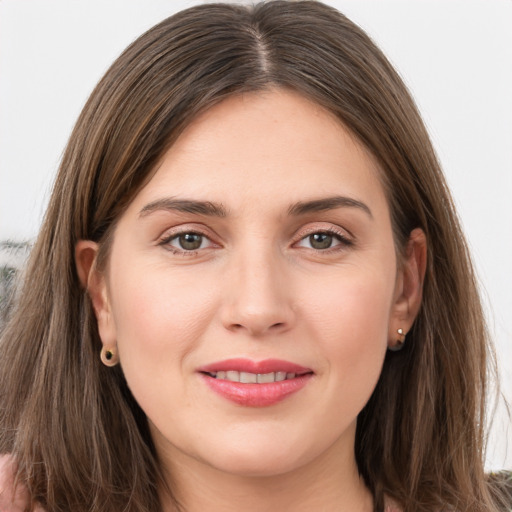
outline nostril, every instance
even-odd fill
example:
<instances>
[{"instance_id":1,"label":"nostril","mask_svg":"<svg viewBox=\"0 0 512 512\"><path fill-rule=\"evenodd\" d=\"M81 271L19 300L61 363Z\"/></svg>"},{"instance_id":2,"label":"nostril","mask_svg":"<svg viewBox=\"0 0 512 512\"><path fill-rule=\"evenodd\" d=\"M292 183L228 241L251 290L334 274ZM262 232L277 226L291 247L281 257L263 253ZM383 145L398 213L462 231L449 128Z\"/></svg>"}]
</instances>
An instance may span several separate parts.
<instances>
[{"instance_id":1,"label":"nostril","mask_svg":"<svg viewBox=\"0 0 512 512\"><path fill-rule=\"evenodd\" d=\"M286 323L282 322L278 322L273 324L272 324L267 327L266 328L260 325L256 326L248 323L247 325L236 323L231 324L228 328L234 332L246 330L250 333L254 335L258 335L262 334L266 331L267 332L272 331L272 332L280 330L286 326Z\"/></svg>"}]
</instances>

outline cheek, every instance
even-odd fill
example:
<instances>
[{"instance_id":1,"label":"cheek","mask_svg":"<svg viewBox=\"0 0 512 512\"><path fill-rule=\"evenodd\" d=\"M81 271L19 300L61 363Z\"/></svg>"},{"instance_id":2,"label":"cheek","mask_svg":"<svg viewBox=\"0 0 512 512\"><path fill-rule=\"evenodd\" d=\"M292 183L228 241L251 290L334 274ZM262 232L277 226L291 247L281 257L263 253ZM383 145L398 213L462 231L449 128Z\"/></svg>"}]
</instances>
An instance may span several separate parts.
<instances>
[{"instance_id":1,"label":"cheek","mask_svg":"<svg viewBox=\"0 0 512 512\"><path fill-rule=\"evenodd\" d=\"M319 358L324 356L325 366L324 370L332 376L332 386L341 385L359 398L373 388L379 376L387 346L387 336L394 286L394 280L386 272L358 272L354 270L351 276L346 272L342 279L332 279L325 282L323 287L316 287L314 291L306 295L303 310L306 316L304 324L306 329L310 329L309 337L316 340L316 347Z\"/></svg>"},{"instance_id":2,"label":"cheek","mask_svg":"<svg viewBox=\"0 0 512 512\"><path fill-rule=\"evenodd\" d=\"M116 292L112 298L113 312L121 359L124 364L128 357L139 358L141 362L154 359L155 364L164 364L164 354L172 354L175 361L194 348L196 342L210 321L215 309L213 291L215 287L197 281L198 277L186 272L172 272L159 266L151 267L140 265L139 271L135 263L128 274L121 269L112 276L112 288Z\"/></svg>"},{"instance_id":3,"label":"cheek","mask_svg":"<svg viewBox=\"0 0 512 512\"><path fill-rule=\"evenodd\" d=\"M149 417L171 428L175 420L167 406L171 403L179 403L183 411L190 409L196 401L195 390L187 386L185 377L190 366L189 361L203 338L216 308L212 292L215 288L202 280L202 287L196 271L195 277L186 271L170 272L168 268L158 266L138 265L132 261L129 273L120 267L112 274L111 283L115 293L112 298L113 312L117 335L117 342L122 369L129 387L138 403Z\"/></svg>"},{"instance_id":4,"label":"cheek","mask_svg":"<svg viewBox=\"0 0 512 512\"><path fill-rule=\"evenodd\" d=\"M315 326L325 334L319 338L347 340L353 339L356 344L386 339L388 325L394 289L394 281L383 273L355 272L351 275L344 274L342 278L333 277L324 281L323 286L319 283L313 290L303 294L303 308L309 318L308 324Z\"/></svg>"}]
</instances>

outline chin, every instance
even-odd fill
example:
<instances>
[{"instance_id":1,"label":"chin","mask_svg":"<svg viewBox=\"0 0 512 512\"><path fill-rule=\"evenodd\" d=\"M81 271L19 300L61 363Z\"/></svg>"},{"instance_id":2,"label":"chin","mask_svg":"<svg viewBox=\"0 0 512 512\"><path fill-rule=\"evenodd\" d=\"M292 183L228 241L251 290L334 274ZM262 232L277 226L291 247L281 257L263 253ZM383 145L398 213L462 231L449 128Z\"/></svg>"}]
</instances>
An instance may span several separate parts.
<instances>
[{"instance_id":1,"label":"chin","mask_svg":"<svg viewBox=\"0 0 512 512\"><path fill-rule=\"evenodd\" d=\"M295 458L284 457L268 456L244 456L244 454L237 454L220 462L217 460L212 466L219 471L245 478L258 478L273 477L291 472L302 465L300 461Z\"/></svg>"},{"instance_id":2,"label":"chin","mask_svg":"<svg viewBox=\"0 0 512 512\"><path fill-rule=\"evenodd\" d=\"M261 440L248 437L243 443L232 444L224 449L219 454L218 450L204 461L219 471L243 477L270 477L284 474L294 471L315 457L305 451L304 443L287 444L281 439L273 438Z\"/></svg>"}]
</instances>

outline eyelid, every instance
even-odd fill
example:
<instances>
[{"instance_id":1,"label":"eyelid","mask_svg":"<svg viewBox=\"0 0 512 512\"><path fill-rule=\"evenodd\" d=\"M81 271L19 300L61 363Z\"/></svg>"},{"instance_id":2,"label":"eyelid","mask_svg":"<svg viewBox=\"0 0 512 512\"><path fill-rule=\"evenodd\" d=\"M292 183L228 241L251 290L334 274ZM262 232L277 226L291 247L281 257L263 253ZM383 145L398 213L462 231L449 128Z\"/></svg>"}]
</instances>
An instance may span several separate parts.
<instances>
[{"instance_id":1,"label":"eyelid","mask_svg":"<svg viewBox=\"0 0 512 512\"><path fill-rule=\"evenodd\" d=\"M329 223L322 222L320 223L313 223L299 229L296 234L294 238L299 241L306 237L319 232L328 233L336 235L345 240L353 242L355 241L354 235L348 230L339 226Z\"/></svg>"},{"instance_id":2,"label":"eyelid","mask_svg":"<svg viewBox=\"0 0 512 512\"><path fill-rule=\"evenodd\" d=\"M209 230L195 224L184 224L186 225L181 225L168 229L161 235L157 238L157 244L161 246L166 246L167 249L175 253L187 255L192 255L196 254L201 250L208 249L212 247L220 247L217 243L212 240L212 235L206 232ZM170 242L176 238L185 234L196 234L203 237L209 241L211 245L205 248L194 250L185 250L169 245Z\"/></svg>"},{"instance_id":3,"label":"eyelid","mask_svg":"<svg viewBox=\"0 0 512 512\"><path fill-rule=\"evenodd\" d=\"M347 230L332 224L323 223L319 224L309 225L304 228L302 228L297 232L293 246L298 244L310 236L317 233L323 233L331 235L337 238L340 243L332 247L323 250L311 248L311 250L318 252L327 253L332 250L340 250L340 248L345 248L354 245L355 239L353 235Z\"/></svg>"}]
</instances>

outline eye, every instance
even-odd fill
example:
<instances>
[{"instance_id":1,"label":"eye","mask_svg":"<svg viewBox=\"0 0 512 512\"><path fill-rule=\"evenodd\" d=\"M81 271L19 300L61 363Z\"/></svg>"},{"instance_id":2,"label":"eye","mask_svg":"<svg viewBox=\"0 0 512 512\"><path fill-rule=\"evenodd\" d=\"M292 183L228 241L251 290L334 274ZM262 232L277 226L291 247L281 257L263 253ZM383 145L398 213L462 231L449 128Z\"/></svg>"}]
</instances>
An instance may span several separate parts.
<instances>
[{"instance_id":1,"label":"eye","mask_svg":"<svg viewBox=\"0 0 512 512\"><path fill-rule=\"evenodd\" d=\"M328 231L318 231L310 234L299 241L297 246L302 247L310 248L315 250L324 251L341 245L346 246L352 245L352 242L343 235L337 232L326 230Z\"/></svg>"},{"instance_id":2,"label":"eye","mask_svg":"<svg viewBox=\"0 0 512 512\"><path fill-rule=\"evenodd\" d=\"M210 246L211 242L205 235L195 232L181 232L183 233L174 234L161 241L161 245L167 246L174 250L177 252L193 252Z\"/></svg>"},{"instance_id":3,"label":"eye","mask_svg":"<svg viewBox=\"0 0 512 512\"><path fill-rule=\"evenodd\" d=\"M312 248L321 250L330 248L332 246L334 239L333 235L326 233L315 233L306 238L307 239Z\"/></svg>"}]
</instances>

